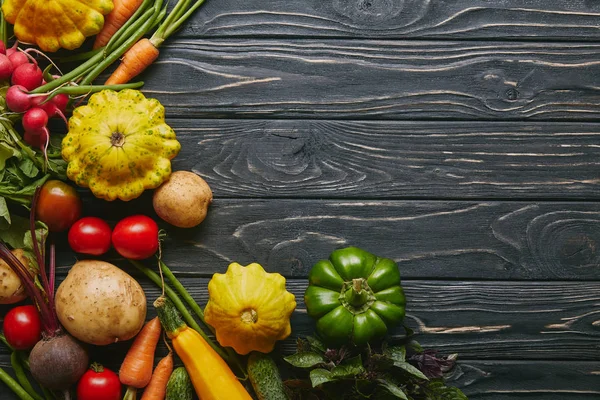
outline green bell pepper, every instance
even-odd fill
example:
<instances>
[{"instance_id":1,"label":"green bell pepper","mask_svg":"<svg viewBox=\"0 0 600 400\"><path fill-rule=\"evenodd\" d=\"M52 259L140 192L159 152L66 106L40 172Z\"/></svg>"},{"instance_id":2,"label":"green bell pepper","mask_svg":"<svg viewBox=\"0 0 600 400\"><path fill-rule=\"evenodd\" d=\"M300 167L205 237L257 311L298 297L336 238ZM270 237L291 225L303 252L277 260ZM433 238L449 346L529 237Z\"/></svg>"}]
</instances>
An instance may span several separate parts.
<instances>
[{"instance_id":1,"label":"green bell pepper","mask_svg":"<svg viewBox=\"0 0 600 400\"><path fill-rule=\"evenodd\" d=\"M316 331L327 344L339 346L352 343L358 346L364 346L370 341L383 338L389 329L401 323L405 315L405 296L400 283L400 273L397 265L392 259L380 258L364 250L354 247L335 250L327 260L321 260L314 265L309 274L309 284L304 297L308 314L316 320Z\"/></svg>"}]
</instances>

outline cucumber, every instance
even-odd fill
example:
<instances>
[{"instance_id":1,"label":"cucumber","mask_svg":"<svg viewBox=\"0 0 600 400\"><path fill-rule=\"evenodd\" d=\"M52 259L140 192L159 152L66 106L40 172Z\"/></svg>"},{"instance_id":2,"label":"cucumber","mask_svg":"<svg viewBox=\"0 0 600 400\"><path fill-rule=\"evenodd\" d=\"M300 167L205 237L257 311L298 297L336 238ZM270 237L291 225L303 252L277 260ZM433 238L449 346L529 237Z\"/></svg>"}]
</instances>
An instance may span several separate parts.
<instances>
[{"instance_id":1,"label":"cucumber","mask_svg":"<svg viewBox=\"0 0 600 400\"><path fill-rule=\"evenodd\" d=\"M166 395L165 400L193 400L193 388L192 383L186 370L184 367L177 367L172 373L169 379L167 384Z\"/></svg>"},{"instance_id":2,"label":"cucumber","mask_svg":"<svg viewBox=\"0 0 600 400\"><path fill-rule=\"evenodd\" d=\"M289 400L286 392L276 364L269 355L261 353L255 351L250 354L248 361L247 370L250 381L259 400Z\"/></svg>"}]
</instances>

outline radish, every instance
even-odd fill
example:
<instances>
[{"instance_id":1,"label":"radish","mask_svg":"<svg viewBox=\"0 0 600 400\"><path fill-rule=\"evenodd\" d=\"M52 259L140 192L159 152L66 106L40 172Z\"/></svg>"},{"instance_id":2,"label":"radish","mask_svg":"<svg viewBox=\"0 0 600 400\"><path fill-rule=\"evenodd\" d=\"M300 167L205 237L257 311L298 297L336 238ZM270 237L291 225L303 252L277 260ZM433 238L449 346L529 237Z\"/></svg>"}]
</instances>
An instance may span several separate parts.
<instances>
[{"instance_id":1,"label":"radish","mask_svg":"<svg viewBox=\"0 0 600 400\"><path fill-rule=\"evenodd\" d=\"M32 90L40 86L42 82L43 76L43 72L37 65L29 63L25 63L15 68L12 77L11 81L13 85L20 85L24 87L28 90Z\"/></svg>"},{"instance_id":2,"label":"radish","mask_svg":"<svg viewBox=\"0 0 600 400\"><path fill-rule=\"evenodd\" d=\"M54 304L55 290L55 247L53 243L50 244L49 261L49 274L46 273L44 249L37 238L38 234L35 230L35 212L41 189L37 188L33 198L30 216L30 229L35 257L39 268L39 277L32 276L28 268L12 254L4 242L0 240L0 258L18 275L26 289L29 296L39 310L43 330L42 339L34 347L29 356L30 369L33 376L41 386L54 390L61 390L65 392L65 398L69 398L68 389L73 384L85 373L88 367L89 357L85 348L71 336L66 333L60 324L57 317Z\"/></svg>"},{"instance_id":3,"label":"radish","mask_svg":"<svg viewBox=\"0 0 600 400\"><path fill-rule=\"evenodd\" d=\"M28 110L23 116L22 121L23 128L27 131L37 131L47 126L48 120L48 115L42 108L38 107L33 107Z\"/></svg>"},{"instance_id":4,"label":"radish","mask_svg":"<svg viewBox=\"0 0 600 400\"><path fill-rule=\"evenodd\" d=\"M29 59L27 55L24 53L20 51L16 51L11 53L8 53L9 49L7 51L7 56L13 65L15 69L21 65L29 63Z\"/></svg>"},{"instance_id":5,"label":"radish","mask_svg":"<svg viewBox=\"0 0 600 400\"><path fill-rule=\"evenodd\" d=\"M4 41L0 40L0 54L2 54L6 55L6 43L5 45Z\"/></svg>"},{"instance_id":6,"label":"radish","mask_svg":"<svg viewBox=\"0 0 600 400\"><path fill-rule=\"evenodd\" d=\"M26 88L20 85L13 85L8 88L7 92L5 97L7 106L11 111L19 113L27 111L32 105L32 97L27 93L28 91Z\"/></svg>"},{"instance_id":7,"label":"radish","mask_svg":"<svg viewBox=\"0 0 600 400\"><path fill-rule=\"evenodd\" d=\"M46 158L46 152L47 146L49 142L49 133L48 128L44 127L38 130L33 130L25 131L23 137L25 142L31 146L31 147L39 149L43 151Z\"/></svg>"},{"instance_id":8,"label":"radish","mask_svg":"<svg viewBox=\"0 0 600 400\"><path fill-rule=\"evenodd\" d=\"M9 59L5 54L0 54L0 80L7 80L11 77L14 68L13 65Z\"/></svg>"},{"instance_id":9,"label":"radish","mask_svg":"<svg viewBox=\"0 0 600 400\"><path fill-rule=\"evenodd\" d=\"M47 100L47 96L32 96L32 106L41 108L45 111L49 118L52 118L56 116L60 117L64 121L67 126L68 122L66 116L64 115L69 99L68 95L62 94L57 94L49 100Z\"/></svg>"},{"instance_id":10,"label":"radish","mask_svg":"<svg viewBox=\"0 0 600 400\"><path fill-rule=\"evenodd\" d=\"M18 51L17 45L18 47L18 41L16 41L11 47L6 49L6 55L9 56L14 53Z\"/></svg>"}]
</instances>

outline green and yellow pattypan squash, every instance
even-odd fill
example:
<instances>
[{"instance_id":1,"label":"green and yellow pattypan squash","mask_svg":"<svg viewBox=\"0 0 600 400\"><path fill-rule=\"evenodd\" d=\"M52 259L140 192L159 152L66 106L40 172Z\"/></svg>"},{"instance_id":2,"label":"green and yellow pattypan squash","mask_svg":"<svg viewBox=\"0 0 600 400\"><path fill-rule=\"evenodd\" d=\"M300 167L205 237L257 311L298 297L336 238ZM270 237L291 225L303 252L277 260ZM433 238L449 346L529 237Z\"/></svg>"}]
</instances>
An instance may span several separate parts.
<instances>
[{"instance_id":1,"label":"green and yellow pattypan squash","mask_svg":"<svg viewBox=\"0 0 600 400\"><path fill-rule=\"evenodd\" d=\"M3 0L2 9L6 21L14 25L14 34L20 42L36 44L44 51L53 52L61 48L72 50L80 47L87 37L97 34L102 28L104 24L104 16L113 10L113 0Z\"/></svg>"},{"instance_id":2,"label":"green and yellow pattypan squash","mask_svg":"<svg viewBox=\"0 0 600 400\"><path fill-rule=\"evenodd\" d=\"M180 145L172 128L164 122L164 108L157 99L146 99L141 91L128 89L120 91L104 90L91 96L87 105L77 107L69 121L69 130L62 142L62 157L68 162L67 176L79 186L88 187L96 197L111 201L116 199L131 200L141 195L144 190L157 187L171 175L171 159L177 155L180 149Z\"/></svg>"}]
</instances>

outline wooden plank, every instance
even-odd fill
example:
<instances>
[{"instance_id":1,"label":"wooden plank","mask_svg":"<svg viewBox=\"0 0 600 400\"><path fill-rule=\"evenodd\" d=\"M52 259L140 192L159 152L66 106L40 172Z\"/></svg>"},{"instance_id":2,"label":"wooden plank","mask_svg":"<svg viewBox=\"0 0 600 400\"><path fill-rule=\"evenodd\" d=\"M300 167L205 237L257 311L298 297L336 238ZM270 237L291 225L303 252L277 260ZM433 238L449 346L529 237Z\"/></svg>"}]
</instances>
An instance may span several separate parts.
<instances>
[{"instance_id":1,"label":"wooden plank","mask_svg":"<svg viewBox=\"0 0 600 400\"><path fill-rule=\"evenodd\" d=\"M469 399L486 400L512 400L516 399L541 400L587 400L598 399L600 395L600 387L598 383L600 371L600 365L599 361L591 362L548 362L526 361L515 362L495 361L480 362L467 360L460 363L463 375L452 384L462 388Z\"/></svg>"},{"instance_id":2,"label":"wooden plank","mask_svg":"<svg viewBox=\"0 0 600 400\"><path fill-rule=\"evenodd\" d=\"M183 148L174 162L174 169L192 170L207 179L216 197L384 198L545 198L600 199L600 183L597 172L600 156L600 124L547 123L431 122L281 120L198 120L176 119L168 121L176 131Z\"/></svg>"},{"instance_id":3,"label":"wooden plank","mask_svg":"<svg viewBox=\"0 0 600 400\"><path fill-rule=\"evenodd\" d=\"M580 0L575 1L539 0L525 2L518 0L506 0L499 2L480 0L431 1L421 0L359 0L353 1L335 0L331 1L309 0L294 2L280 0L240 2L235 0L208 1L183 27L181 35L197 37L257 36L310 37L413 38L519 38L550 38L564 40L591 40L599 38L598 21L600 17L600 8L596 2Z\"/></svg>"},{"instance_id":4,"label":"wooden plank","mask_svg":"<svg viewBox=\"0 0 600 400\"><path fill-rule=\"evenodd\" d=\"M600 392L598 388L598 375L600 371L600 364L596 362L564 362L530 361L484 361L459 360L462 375L449 384L459 387L468 395L469 399L486 400L510 400L527 398L533 400L586 400L597 399ZM110 359L113 354L99 352L96 360L117 371L119 364ZM19 399L2 384L0 384L0 395L3 400L16 400ZM6 354L0 354L0 366L10 371L10 362Z\"/></svg>"},{"instance_id":5,"label":"wooden plank","mask_svg":"<svg viewBox=\"0 0 600 400\"><path fill-rule=\"evenodd\" d=\"M395 201L378 200L366 201L273 200L215 199L205 221L194 230L178 229L165 225L168 235L165 242L163 255L167 263L179 271L205 275L225 270L230 261L248 263L256 261L287 276L305 277L314 262L326 257L336 248L352 245L362 247L376 254L396 259L405 278L494 279L501 280L512 279L591 280L600 278L600 229L600 203L574 202L558 202L530 203L525 202ZM152 215L149 194L131 203L91 201L84 208L93 215L109 215L115 220L131 214L132 210ZM70 254L61 254L60 265L71 265L75 258Z\"/></svg>"},{"instance_id":6,"label":"wooden plank","mask_svg":"<svg viewBox=\"0 0 600 400\"><path fill-rule=\"evenodd\" d=\"M144 77L146 94L159 98L171 116L214 118L227 117L281 117L323 119L341 118L356 119L370 118L403 119L521 119L553 120L562 119L595 120L600 119L599 90L596 78L600 73L597 55L600 50L600 44L568 43L469 42L341 40L181 39L168 42L161 50L161 56Z\"/></svg>"},{"instance_id":7,"label":"wooden plank","mask_svg":"<svg viewBox=\"0 0 600 400\"><path fill-rule=\"evenodd\" d=\"M484 360L507 359L595 361L600 360L600 315L597 305L600 300L600 282L542 282L422 281L404 280L403 285L407 298L407 315L405 323L415 331L417 340L425 347L438 349L444 354L458 353L461 359ZM314 334L314 322L306 313L303 297L307 284L307 279L288 279L287 289L296 295L297 308L292 318L293 336L283 342L280 349L287 354L295 350L295 338ZM180 276L182 282L197 302L204 307L208 299L207 287L209 278ZM139 279L145 289L148 301L149 318L155 315L152 303L160 294L159 289L127 264L119 263L121 267ZM125 343L114 347L114 357L124 353L129 344ZM2 315L7 307L3 306Z\"/></svg>"}]
</instances>

